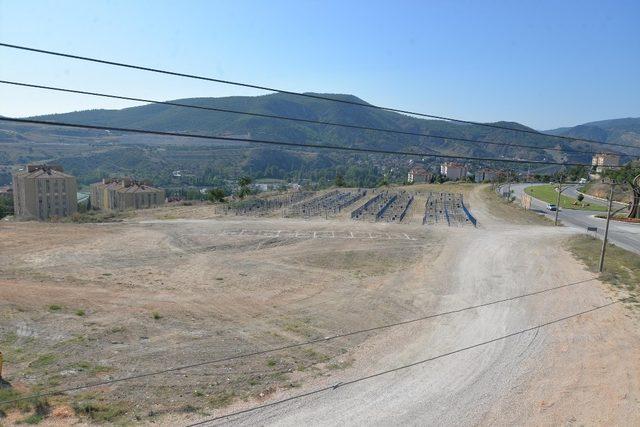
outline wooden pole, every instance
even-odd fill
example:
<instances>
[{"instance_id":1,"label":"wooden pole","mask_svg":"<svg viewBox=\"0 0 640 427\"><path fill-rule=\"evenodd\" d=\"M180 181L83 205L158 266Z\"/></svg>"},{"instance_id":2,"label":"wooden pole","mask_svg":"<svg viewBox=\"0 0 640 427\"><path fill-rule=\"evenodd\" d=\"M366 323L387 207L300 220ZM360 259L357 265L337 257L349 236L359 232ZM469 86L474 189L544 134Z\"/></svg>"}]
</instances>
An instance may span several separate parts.
<instances>
[{"instance_id":1,"label":"wooden pole","mask_svg":"<svg viewBox=\"0 0 640 427\"><path fill-rule=\"evenodd\" d=\"M611 184L607 215L606 222L605 232L602 245L600 258L599 265L599 272L601 273L603 272L605 255L608 236L610 222L611 216L611 212L613 200L614 188L614 183L612 182Z\"/></svg>"},{"instance_id":2,"label":"wooden pole","mask_svg":"<svg viewBox=\"0 0 640 427\"><path fill-rule=\"evenodd\" d=\"M560 200L562 189L562 181L558 184L557 191L557 197L556 208L554 224L556 227L558 224L558 218L560 207Z\"/></svg>"}]
</instances>

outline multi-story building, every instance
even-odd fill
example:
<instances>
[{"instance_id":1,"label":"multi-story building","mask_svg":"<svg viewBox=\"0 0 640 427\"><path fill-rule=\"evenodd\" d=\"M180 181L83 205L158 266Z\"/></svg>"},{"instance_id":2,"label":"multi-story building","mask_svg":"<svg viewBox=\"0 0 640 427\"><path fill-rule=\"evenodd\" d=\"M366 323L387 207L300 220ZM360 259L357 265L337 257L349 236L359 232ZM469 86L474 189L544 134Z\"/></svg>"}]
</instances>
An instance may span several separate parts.
<instances>
[{"instance_id":1,"label":"multi-story building","mask_svg":"<svg viewBox=\"0 0 640 427\"><path fill-rule=\"evenodd\" d=\"M608 153L599 153L594 155L592 159L592 164L596 169L596 173L602 173L603 168L610 167L614 167L619 166L620 162L620 156L616 154Z\"/></svg>"},{"instance_id":2,"label":"multi-story building","mask_svg":"<svg viewBox=\"0 0 640 427\"><path fill-rule=\"evenodd\" d=\"M407 177L407 183L427 183L431 182L433 175L430 171L419 165L417 165L409 170Z\"/></svg>"},{"instance_id":3,"label":"multi-story building","mask_svg":"<svg viewBox=\"0 0 640 427\"><path fill-rule=\"evenodd\" d=\"M26 169L13 174L13 184L14 212L17 219L30 219L43 220L53 217L65 217L77 212L77 186L75 177L65 173L61 166L35 165L27 165Z\"/></svg>"},{"instance_id":4,"label":"multi-story building","mask_svg":"<svg viewBox=\"0 0 640 427\"><path fill-rule=\"evenodd\" d=\"M91 184L90 188L91 192L90 198L92 207L102 210L109 211L121 211L131 209L140 209L157 207L165 204L165 194L163 189L152 187L148 182L139 182L129 178L116 179L103 179L102 182Z\"/></svg>"},{"instance_id":5,"label":"multi-story building","mask_svg":"<svg viewBox=\"0 0 640 427\"><path fill-rule=\"evenodd\" d=\"M462 180L466 179L467 173L467 168L464 164L452 162L447 162L442 164L440 168L440 173L448 179L453 180Z\"/></svg>"},{"instance_id":6,"label":"multi-story building","mask_svg":"<svg viewBox=\"0 0 640 427\"><path fill-rule=\"evenodd\" d=\"M589 175L590 178L596 180L601 178L602 174L607 168L616 167L620 165L620 156L616 154L608 153L598 153L592 157L592 168Z\"/></svg>"},{"instance_id":7,"label":"multi-story building","mask_svg":"<svg viewBox=\"0 0 640 427\"><path fill-rule=\"evenodd\" d=\"M475 183L484 182L492 182L496 181L500 173L493 169L483 168L478 170L475 174Z\"/></svg>"}]
</instances>

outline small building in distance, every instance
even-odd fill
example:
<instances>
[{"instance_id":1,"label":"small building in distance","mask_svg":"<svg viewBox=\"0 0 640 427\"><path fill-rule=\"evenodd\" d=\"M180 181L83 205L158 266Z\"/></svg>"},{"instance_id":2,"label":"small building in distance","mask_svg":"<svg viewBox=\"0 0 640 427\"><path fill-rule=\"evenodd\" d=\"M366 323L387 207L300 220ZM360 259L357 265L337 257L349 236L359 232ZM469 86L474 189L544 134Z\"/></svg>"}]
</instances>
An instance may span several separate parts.
<instances>
[{"instance_id":1,"label":"small building in distance","mask_svg":"<svg viewBox=\"0 0 640 427\"><path fill-rule=\"evenodd\" d=\"M136 181L130 178L110 178L90 185L90 193L91 207L106 211L122 211L132 209L140 209L157 207L165 204L165 193L163 189L153 187L147 182L142 182Z\"/></svg>"},{"instance_id":2,"label":"small building in distance","mask_svg":"<svg viewBox=\"0 0 640 427\"><path fill-rule=\"evenodd\" d=\"M420 165L414 165L409 171L407 175L407 183L427 183L431 182L433 177L433 173L429 171Z\"/></svg>"},{"instance_id":3,"label":"small building in distance","mask_svg":"<svg viewBox=\"0 0 640 427\"><path fill-rule=\"evenodd\" d=\"M462 180L466 179L467 173L468 172L467 168L464 164L453 162L446 162L441 165L440 170L441 175L442 175L448 179L453 180Z\"/></svg>"},{"instance_id":4,"label":"small building in distance","mask_svg":"<svg viewBox=\"0 0 640 427\"><path fill-rule=\"evenodd\" d=\"M589 175L590 178L596 180L601 178L601 174L608 168L620 166L620 156L616 154L608 153L597 153L592 158L592 167L591 171Z\"/></svg>"},{"instance_id":5,"label":"small building in distance","mask_svg":"<svg viewBox=\"0 0 640 427\"><path fill-rule=\"evenodd\" d=\"M493 169L483 168L476 171L475 176L475 183L486 182L493 182L497 180L500 175L500 171Z\"/></svg>"},{"instance_id":6,"label":"small building in distance","mask_svg":"<svg viewBox=\"0 0 640 427\"><path fill-rule=\"evenodd\" d=\"M38 165L27 165L26 168L13 174L13 187L14 213L16 218L26 220L32 219L43 220L53 217L65 217L77 212L77 184L74 176L64 173L62 166Z\"/></svg>"},{"instance_id":7,"label":"small building in distance","mask_svg":"<svg viewBox=\"0 0 640 427\"><path fill-rule=\"evenodd\" d=\"M599 153L594 155L592 159L592 165L598 167L615 167L620 165L620 156L616 154L610 153Z\"/></svg>"},{"instance_id":8,"label":"small building in distance","mask_svg":"<svg viewBox=\"0 0 640 427\"><path fill-rule=\"evenodd\" d=\"M608 153L599 153L594 155L592 159L592 165L597 173L601 173L603 170L603 168L610 167L616 167L620 165L620 156L616 154Z\"/></svg>"}]
</instances>

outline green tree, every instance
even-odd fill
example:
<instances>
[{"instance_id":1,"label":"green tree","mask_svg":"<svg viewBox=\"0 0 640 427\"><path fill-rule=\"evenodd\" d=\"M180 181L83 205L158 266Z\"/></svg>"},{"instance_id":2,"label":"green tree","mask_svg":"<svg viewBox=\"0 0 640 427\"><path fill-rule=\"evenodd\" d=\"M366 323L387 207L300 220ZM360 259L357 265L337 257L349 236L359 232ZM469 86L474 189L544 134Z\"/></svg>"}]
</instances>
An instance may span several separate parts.
<instances>
[{"instance_id":1,"label":"green tree","mask_svg":"<svg viewBox=\"0 0 640 427\"><path fill-rule=\"evenodd\" d=\"M239 198L243 199L245 197L251 194L251 191L249 187L247 186L243 186L241 187L240 188L238 194L237 194Z\"/></svg>"},{"instance_id":2,"label":"green tree","mask_svg":"<svg viewBox=\"0 0 640 427\"><path fill-rule=\"evenodd\" d=\"M198 200L202 198L202 195L199 190L195 189L188 189L186 192L185 198L188 200Z\"/></svg>"},{"instance_id":3,"label":"green tree","mask_svg":"<svg viewBox=\"0 0 640 427\"><path fill-rule=\"evenodd\" d=\"M385 174L380 181L378 185L380 187L384 186L388 186L389 185L389 181L387 175Z\"/></svg>"},{"instance_id":4,"label":"green tree","mask_svg":"<svg viewBox=\"0 0 640 427\"><path fill-rule=\"evenodd\" d=\"M571 181L577 181L582 178L586 178L588 174L588 170L586 166L575 166L570 168L569 168L567 172L568 178Z\"/></svg>"},{"instance_id":5,"label":"green tree","mask_svg":"<svg viewBox=\"0 0 640 427\"><path fill-rule=\"evenodd\" d=\"M247 187L252 183L252 179L251 178L247 176L244 176L239 179L238 183L240 186L241 187Z\"/></svg>"},{"instance_id":6,"label":"green tree","mask_svg":"<svg viewBox=\"0 0 640 427\"><path fill-rule=\"evenodd\" d=\"M346 183L342 174L338 173L336 176L335 181L335 185L338 187L345 187L346 185Z\"/></svg>"},{"instance_id":7,"label":"green tree","mask_svg":"<svg viewBox=\"0 0 640 427\"><path fill-rule=\"evenodd\" d=\"M8 215L12 215L13 213L13 199L11 198L0 197L0 218L2 218Z\"/></svg>"},{"instance_id":8,"label":"green tree","mask_svg":"<svg viewBox=\"0 0 640 427\"><path fill-rule=\"evenodd\" d=\"M252 183L252 179L251 178L247 176L242 176L238 181L239 186L240 186L239 190L237 194L239 198L243 198L251 194L250 185Z\"/></svg>"},{"instance_id":9,"label":"green tree","mask_svg":"<svg viewBox=\"0 0 640 427\"><path fill-rule=\"evenodd\" d=\"M225 201L226 193L223 189L219 188L214 188L209 190L208 191L208 200L212 202L223 202Z\"/></svg>"},{"instance_id":10,"label":"green tree","mask_svg":"<svg viewBox=\"0 0 640 427\"><path fill-rule=\"evenodd\" d=\"M636 161L627 164L620 168L616 169L608 169L604 172L604 176L608 178L616 180L616 182L630 184L636 176L640 175L640 161Z\"/></svg>"}]
</instances>

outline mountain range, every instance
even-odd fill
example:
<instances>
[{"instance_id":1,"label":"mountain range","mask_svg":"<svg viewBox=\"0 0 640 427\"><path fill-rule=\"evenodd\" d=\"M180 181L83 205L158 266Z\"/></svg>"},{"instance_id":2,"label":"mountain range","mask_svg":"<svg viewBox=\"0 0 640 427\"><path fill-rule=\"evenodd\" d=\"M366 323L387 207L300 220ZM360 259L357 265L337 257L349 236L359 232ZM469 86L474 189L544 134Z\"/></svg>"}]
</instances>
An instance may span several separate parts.
<instances>
[{"instance_id":1,"label":"mountain range","mask_svg":"<svg viewBox=\"0 0 640 427\"><path fill-rule=\"evenodd\" d=\"M36 117L42 120L188 133L196 133L214 136L242 135L260 139L408 151L433 154L523 159L590 162L590 155L456 141L452 137L494 142L597 152L604 149L623 154L640 154L640 117L599 121L545 131L551 134L638 146L639 150L560 139L552 137L438 120L428 120L384 110L285 94L271 94L254 97L195 98L175 100L171 102L209 108L232 110L425 134L434 137L421 137L259 117L158 104L151 104L117 110L89 110ZM99 176L128 173L165 182L172 168L187 170L199 182L204 173L223 179L244 173L257 177L300 178L302 173L347 167L345 160L352 166L376 169L376 175L394 167L398 170L406 159L390 162L374 156L345 155L339 152L269 148L251 144L228 143L58 128L0 122L0 144L8 149L5 154L0 154L0 165L6 166L27 161L56 161L85 181ZM352 95L318 94L322 96L362 103L366 102ZM534 130L518 123L497 122L498 126Z\"/></svg>"}]
</instances>

